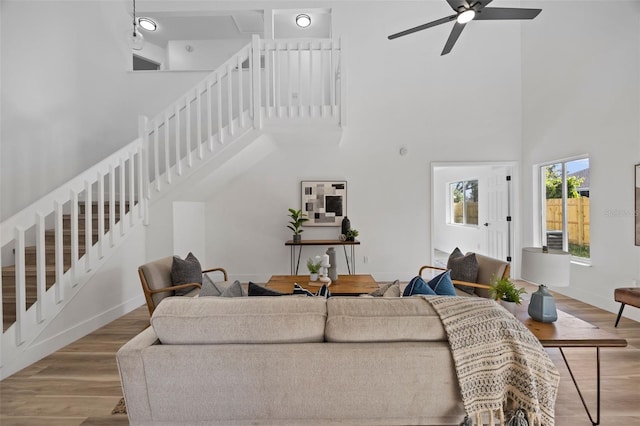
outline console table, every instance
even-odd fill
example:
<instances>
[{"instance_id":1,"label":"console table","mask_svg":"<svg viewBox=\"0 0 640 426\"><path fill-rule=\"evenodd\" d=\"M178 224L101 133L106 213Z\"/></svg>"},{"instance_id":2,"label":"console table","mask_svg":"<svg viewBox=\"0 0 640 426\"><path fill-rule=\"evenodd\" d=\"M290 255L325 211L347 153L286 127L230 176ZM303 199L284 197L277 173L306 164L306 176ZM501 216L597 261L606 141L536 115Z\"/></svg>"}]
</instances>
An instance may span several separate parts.
<instances>
[{"instance_id":1,"label":"console table","mask_svg":"<svg viewBox=\"0 0 640 426\"><path fill-rule=\"evenodd\" d=\"M298 275L298 270L300 261L302 246L342 246L344 250L345 258L349 274L356 274L355 246L360 245L360 241L356 240L352 241L330 240L302 240L299 242L294 242L293 240L289 240L284 244L290 248L291 275ZM347 246L350 246L352 265L350 265L349 258L347 251ZM295 247L298 247L297 260L296 258Z\"/></svg>"}]
</instances>

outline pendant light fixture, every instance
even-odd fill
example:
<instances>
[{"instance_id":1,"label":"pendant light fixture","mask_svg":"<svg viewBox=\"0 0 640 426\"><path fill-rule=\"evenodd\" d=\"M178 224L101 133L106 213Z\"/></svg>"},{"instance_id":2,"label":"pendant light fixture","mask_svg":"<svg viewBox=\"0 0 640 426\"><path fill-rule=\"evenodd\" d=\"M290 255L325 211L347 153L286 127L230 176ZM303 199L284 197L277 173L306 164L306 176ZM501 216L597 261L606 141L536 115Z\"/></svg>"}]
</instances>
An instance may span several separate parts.
<instances>
[{"instance_id":1,"label":"pendant light fixture","mask_svg":"<svg viewBox=\"0 0 640 426\"><path fill-rule=\"evenodd\" d=\"M141 32L139 31L136 16L136 4L135 0L133 0L133 26L132 31L129 38L130 45L133 50L142 50L144 43L144 38Z\"/></svg>"}]
</instances>

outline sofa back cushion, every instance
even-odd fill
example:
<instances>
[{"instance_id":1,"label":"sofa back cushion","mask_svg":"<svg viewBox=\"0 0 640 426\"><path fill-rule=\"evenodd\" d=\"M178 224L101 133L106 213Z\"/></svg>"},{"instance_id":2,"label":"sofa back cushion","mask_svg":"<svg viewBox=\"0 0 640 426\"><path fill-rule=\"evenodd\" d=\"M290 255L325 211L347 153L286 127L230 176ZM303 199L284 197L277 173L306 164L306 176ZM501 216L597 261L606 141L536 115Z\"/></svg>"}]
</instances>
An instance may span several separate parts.
<instances>
[{"instance_id":1,"label":"sofa back cushion","mask_svg":"<svg viewBox=\"0 0 640 426\"><path fill-rule=\"evenodd\" d=\"M410 341L446 341L447 337L438 315L428 302L421 297L385 298L340 297L327 299L327 320L325 334L326 342L387 342Z\"/></svg>"},{"instance_id":2,"label":"sofa back cushion","mask_svg":"<svg viewBox=\"0 0 640 426\"><path fill-rule=\"evenodd\" d=\"M151 318L151 324L161 343L166 344L219 344L242 343L289 343L322 342L324 338L324 332L327 313L325 298L299 297L284 297L220 298L214 297L192 298L174 297L166 298L156 309Z\"/></svg>"}]
</instances>

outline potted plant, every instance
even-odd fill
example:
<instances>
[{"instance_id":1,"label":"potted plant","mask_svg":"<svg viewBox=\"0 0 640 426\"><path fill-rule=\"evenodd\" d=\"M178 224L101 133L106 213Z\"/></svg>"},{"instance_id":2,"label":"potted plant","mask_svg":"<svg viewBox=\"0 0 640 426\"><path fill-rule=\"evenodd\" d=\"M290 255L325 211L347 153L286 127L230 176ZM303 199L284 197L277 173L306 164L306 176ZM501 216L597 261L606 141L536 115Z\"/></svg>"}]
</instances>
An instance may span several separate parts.
<instances>
[{"instance_id":1,"label":"potted plant","mask_svg":"<svg viewBox=\"0 0 640 426\"><path fill-rule=\"evenodd\" d=\"M521 295L526 293L525 288L517 288L514 283L507 278L498 279L493 275L490 285L489 293L490 297L502 304L506 309L515 314L516 305L522 304L522 297Z\"/></svg>"},{"instance_id":2,"label":"potted plant","mask_svg":"<svg viewBox=\"0 0 640 426\"><path fill-rule=\"evenodd\" d=\"M348 230L345 236L346 236L346 241L354 241L355 239L359 234L359 232L355 229L352 229Z\"/></svg>"},{"instance_id":3,"label":"potted plant","mask_svg":"<svg viewBox=\"0 0 640 426\"><path fill-rule=\"evenodd\" d=\"M296 210L292 208L288 208L289 213L290 221L287 227L293 231L293 239L294 243L299 243L301 240L301 235L300 235L303 231L301 228L304 222L308 221L308 218L304 217L301 210L302 209Z\"/></svg>"},{"instance_id":4,"label":"potted plant","mask_svg":"<svg viewBox=\"0 0 640 426\"><path fill-rule=\"evenodd\" d=\"M307 267L309 271L310 275L310 280L315 282L318 278L318 274L321 267L321 262L319 258L315 260L311 258L309 258L307 262Z\"/></svg>"}]
</instances>

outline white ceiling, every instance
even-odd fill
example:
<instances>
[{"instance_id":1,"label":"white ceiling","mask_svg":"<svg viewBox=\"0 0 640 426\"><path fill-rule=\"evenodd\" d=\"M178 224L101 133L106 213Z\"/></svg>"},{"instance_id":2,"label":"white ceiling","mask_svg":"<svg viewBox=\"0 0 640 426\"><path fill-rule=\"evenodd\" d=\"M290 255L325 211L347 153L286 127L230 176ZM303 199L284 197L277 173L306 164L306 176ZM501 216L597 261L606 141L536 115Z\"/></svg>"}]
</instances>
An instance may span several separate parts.
<instances>
[{"instance_id":1,"label":"white ceiling","mask_svg":"<svg viewBox=\"0 0 640 426\"><path fill-rule=\"evenodd\" d=\"M157 12L147 11L136 14L140 17L147 17L153 19L158 25L157 31L152 32L141 29L146 41L162 47L166 46L168 40L200 40L223 39L250 39L253 33L264 37L265 22L263 12L256 10L241 10L243 11L209 12ZM279 10L274 11L273 22L275 38L329 38L331 34L331 13L329 9L302 9ZM300 13L306 13L312 18L312 25L304 30L295 25L295 17Z\"/></svg>"}]
</instances>

